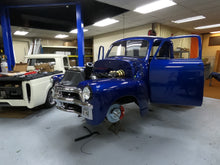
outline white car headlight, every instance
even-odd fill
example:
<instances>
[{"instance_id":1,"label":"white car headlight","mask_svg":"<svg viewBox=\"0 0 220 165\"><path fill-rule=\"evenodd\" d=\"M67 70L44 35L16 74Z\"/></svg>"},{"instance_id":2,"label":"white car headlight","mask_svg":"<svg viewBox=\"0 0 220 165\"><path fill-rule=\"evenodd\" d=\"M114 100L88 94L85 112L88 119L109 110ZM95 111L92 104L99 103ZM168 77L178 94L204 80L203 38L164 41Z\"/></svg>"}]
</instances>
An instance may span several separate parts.
<instances>
[{"instance_id":1,"label":"white car headlight","mask_svg":"<svg viewBox=\"0 0 220 165\"><path fill-rule=\"evenodd\" d=\"M88 86L86 87L84 87L82 94L82 95L84 99L85 100L89 100L91 96L91 91Z\"/></svg>"}]
</instances>

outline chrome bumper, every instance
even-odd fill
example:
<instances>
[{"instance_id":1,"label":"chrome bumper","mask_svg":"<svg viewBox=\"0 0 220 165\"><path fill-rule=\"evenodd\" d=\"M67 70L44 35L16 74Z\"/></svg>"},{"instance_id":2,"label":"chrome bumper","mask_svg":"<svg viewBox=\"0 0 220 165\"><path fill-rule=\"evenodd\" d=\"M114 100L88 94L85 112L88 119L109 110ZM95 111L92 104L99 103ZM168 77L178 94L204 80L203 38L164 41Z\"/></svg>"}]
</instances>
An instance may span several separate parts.
<instances>
[{"instance_id":1,"label":"chrome bumper","mask_svg":"<svg viewBox=\"0 0 220 165\"><path fill-rule=\"evenodd\" d=\"M55 86L54 89L54 100L55 100L57 104L56 105L57 109L68 112L76 113L90 120L94 119L93 118L92 112L93 108L93 106L84 100L82 96L82 91L80 88L72 87L59 86ZM72 98L71 95L79 96L76 98ZM64 96L63 93L65 93L69 96L68 97Z\"/></svg>"}]
</instances>

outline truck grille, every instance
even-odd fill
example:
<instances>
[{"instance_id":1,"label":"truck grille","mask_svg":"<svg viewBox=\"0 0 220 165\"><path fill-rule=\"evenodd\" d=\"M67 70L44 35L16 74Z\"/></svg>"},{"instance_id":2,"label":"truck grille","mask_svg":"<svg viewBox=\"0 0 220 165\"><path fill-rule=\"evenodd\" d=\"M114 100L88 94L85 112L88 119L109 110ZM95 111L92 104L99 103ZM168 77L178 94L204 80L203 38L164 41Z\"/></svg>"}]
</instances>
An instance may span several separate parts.
<instances>
[{"instance_id":1,"label":"truck grille","mask_svg":"<svg viewBox=\"0 0 220 165\"><path fill-rule=\"evenodd\" d=\"M67 98L74 98L72 99L80 100L80 97L78 93L66 92L62 92L62 97Z\"/></svg>"},{"instance_id":2,"label":"truck grille","mask_svg":"<svg viewBox=\"0 0 220 165\"><path fill-rule=\"evenodd\" d=\"M55 90L54 99L56 100L57 104L57 108L61 110L72 112L74 111L75 112L81 114L82 110L82 106L80 106L82 99L81 95L82 93L81 89L74 87L67 87L61 86L57 85L59 86L55 86Z\"/></svg>"}]
</instances>

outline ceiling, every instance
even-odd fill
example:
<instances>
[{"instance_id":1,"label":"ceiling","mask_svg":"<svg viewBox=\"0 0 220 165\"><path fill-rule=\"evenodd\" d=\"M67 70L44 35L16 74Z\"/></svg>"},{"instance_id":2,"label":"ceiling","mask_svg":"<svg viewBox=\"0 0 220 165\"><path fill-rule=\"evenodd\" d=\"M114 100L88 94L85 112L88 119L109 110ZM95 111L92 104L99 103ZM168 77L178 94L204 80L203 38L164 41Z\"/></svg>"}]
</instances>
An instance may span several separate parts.
<instances>
[{"instance_id":1,"label":"ceiling","mask_svg":"<svg viewBox=\"0 0 220 165\"><path fill-rule=\"evenodd\" d=\"M142 25L153 23L160 23L165 25L182 29L194 33L207 33L211 31L215 31L220 30L220 28L216 28L200 30L195 30L194 27L220 23L220 0L172 0L177 3L177 5L147 14L140 14L132 11L137 7L152 1L154 0L89 0L81 0L84 26L89 31L84 33L86 38L101 34ZM70 38L77 36L75 34L71 34L68 32L76 27L75 14L75 6L61 6L57 7L50 7L18 8L10 9L10 15L12 27L12 32L18 29L22 30L26 30L30 32L27 37L33 37L52 38L59 33L70 35ZM57 0L1 0L0 5L20 5L27 4L50 3L71 2L75 2L77 1ZM116 19L120 22L104 27L96 27L91 25L97 21L107 17L111 17ZM188 17L196 16L201 14L207 18L205 19L186 23L178 24L173 23L170 21L181 19Z\"/></svg>"}]
</instances>

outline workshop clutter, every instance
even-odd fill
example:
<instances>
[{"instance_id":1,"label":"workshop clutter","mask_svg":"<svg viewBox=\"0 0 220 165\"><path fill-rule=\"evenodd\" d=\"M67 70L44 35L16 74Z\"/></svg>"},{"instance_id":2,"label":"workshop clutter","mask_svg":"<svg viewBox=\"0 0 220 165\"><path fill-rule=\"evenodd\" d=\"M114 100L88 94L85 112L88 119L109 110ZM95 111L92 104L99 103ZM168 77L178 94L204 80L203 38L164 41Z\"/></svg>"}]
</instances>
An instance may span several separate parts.
<instances>
[{"instance_id":1,"label":"workshop clutter","mask_svg":"<svg viewBox=\"0 0 220 165\"><path fill-rule=\"evenodd\" d=\"M54 70L54 63L52 62L48 63L37 63L34 65L36 70L41 73L44 72L53 72Z\"/></svg>"}]
</instances>

